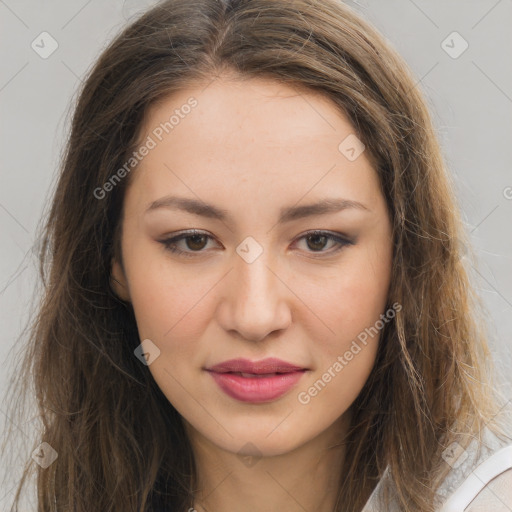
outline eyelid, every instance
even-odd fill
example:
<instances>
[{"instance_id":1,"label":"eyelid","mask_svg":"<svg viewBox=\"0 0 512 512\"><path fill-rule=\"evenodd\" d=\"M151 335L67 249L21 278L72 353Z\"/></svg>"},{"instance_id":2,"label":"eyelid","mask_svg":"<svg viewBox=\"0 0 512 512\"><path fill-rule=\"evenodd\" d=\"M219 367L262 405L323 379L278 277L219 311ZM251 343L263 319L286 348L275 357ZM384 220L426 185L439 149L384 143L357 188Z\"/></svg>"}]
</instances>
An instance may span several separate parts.
<instances>
[{"instance_id":1,"label":"eyelid","mask_svg":"<svg viewBox=\"0 0 512 512\"><path fill-rule=\"evenodd\" d=\"M173 236L159 241L164 245L165 249L169 251L174 254L181 256L190 257L197 257L206 252L204 250L198 251L184 251L176 248L175 245L180 241L188 238L194 236L206 236L208 239L215 240L213 236L207 232L201 230L193 229L189 229L191 230L186 230L173 235Z\"/></svg>"},{"instance_id":2,"label":"eyelid","mask_svg":"<svg viewBox=\"0 0 512 512\"><path fill-rule=\"evenodd\" d=\"M318 229L314 229L304 232L297 236L297 240L304 238L308 236L317 235L329 237L342 243L349 244L354 244L355 240L348 236L338 232L328 230Z\"/></svg>"}]
</instances>

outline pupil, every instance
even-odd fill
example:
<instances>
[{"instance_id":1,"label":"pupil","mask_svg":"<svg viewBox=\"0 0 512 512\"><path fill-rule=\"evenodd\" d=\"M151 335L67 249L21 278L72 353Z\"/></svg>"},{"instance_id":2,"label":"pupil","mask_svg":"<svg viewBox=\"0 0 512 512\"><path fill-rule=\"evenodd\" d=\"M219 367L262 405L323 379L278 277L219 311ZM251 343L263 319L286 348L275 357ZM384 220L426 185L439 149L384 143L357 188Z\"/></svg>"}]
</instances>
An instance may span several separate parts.
<instances>
[{"instance_id":1,"label":"pupil","mask_svg":"<svg viewBox=\"0 0 512 512\"><path fill-rule=\"evenodd\" d=\"M206 235L191 235L188 239L187 246L188 244L189 249L200 249L204 247L204 243L202 245L200 240L203 239L202 241L204 242L205 236ZM199 247L193 245L197 244L195 243L199 244Z\"/></svg>"},{"instance_id":2,"label":"pupil","mask_svg":"<svg viewBox=\"0 0 512 512\"><path fill-rule=\"evenodd\" d=\"M323 240L319 243L319 246L315 247L311 247L311 244L308 243L309 247L313 249L321 249L324 247L327 237L324 235L311 235L307 238L311 241L312 240L316 240L321 239ZM313 242L313 245L318 245L318 244L315 244L315 242Z\"/></svg>"}]
</instances>

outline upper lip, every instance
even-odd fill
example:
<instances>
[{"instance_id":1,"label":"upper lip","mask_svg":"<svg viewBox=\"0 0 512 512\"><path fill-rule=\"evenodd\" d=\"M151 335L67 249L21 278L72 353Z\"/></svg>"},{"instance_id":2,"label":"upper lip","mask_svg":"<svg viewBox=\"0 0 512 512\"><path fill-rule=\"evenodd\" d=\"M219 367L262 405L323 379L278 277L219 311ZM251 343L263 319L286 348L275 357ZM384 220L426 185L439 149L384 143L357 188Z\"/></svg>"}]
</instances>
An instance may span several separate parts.
<instances>
[{"instance_id":1,"label":"upper lip","mask_svg":"<svg viewBox=\"0 0 512 512\"><path fill-rule=\"evenodd\" d=\"M284 373L288 373L306 370L306 368L301 367L276 358L268 358L258 361L252 361L241 358L236 359L231 359L207 368L208 371L219 373L237 372L255 374Z\"/></svg>"}]
</instances>

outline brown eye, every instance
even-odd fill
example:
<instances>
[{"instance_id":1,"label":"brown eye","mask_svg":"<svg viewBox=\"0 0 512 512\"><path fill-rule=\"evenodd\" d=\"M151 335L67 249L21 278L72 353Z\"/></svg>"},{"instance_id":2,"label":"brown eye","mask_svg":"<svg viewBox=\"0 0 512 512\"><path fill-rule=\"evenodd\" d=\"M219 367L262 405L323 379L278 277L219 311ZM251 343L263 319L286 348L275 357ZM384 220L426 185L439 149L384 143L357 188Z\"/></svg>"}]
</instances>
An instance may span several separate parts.
<instances>
[{"instance_id":1,"label":"brown eye","mask_svg":"<svg viewBox=\"0 0 512 512\"><path fill-rule=\"evenodd\" d=\"M197 232L191 231L193 232L186 232L166 240L162 240L161 242L167 250L180 256L191 257L197 256L206 251L202 250L207 246L209 240L213 239L209 234ZM181 242L181 247L178 246Z\"/></svg>"},{"instance_id":2,"label":"brown eye","mask_svg":"<svg viewBox=\"0 0 512 512\"><path fill-rule=\"evenodd\" d=\"M208 236L204 235L193 235L185 238L187 247L188 248L194 251L200 250L203 249L207 242Z\"/></svg>"},{"instance_id":3,"label":"brown eye","mask_svg":"<svg viewBox=\"0 0 512 512\"><path fill-rule=\"evenodd\" d=\"M328 236L315 234L314 235L310 235L307 237L308 243L308 247L315 251L319 251L323 249L325 245L329 240Z\"/></svg>"},{"instance_id":4,"label":"brown eye","mask_svg":"<svg viewBox=\"0 0 512 512\"><path fill-rule=\"evenodd\" d=\"M338 235L337 234L323 231L314 231L306 234L299 238L299 240L306 240L306 252L315 253L319 253L320 256L333 254L344 248L345 246L354 245L354 241ZM328 242L332 242L331 249L323 250L328 246Z\"/></svg>"}]
</instances>

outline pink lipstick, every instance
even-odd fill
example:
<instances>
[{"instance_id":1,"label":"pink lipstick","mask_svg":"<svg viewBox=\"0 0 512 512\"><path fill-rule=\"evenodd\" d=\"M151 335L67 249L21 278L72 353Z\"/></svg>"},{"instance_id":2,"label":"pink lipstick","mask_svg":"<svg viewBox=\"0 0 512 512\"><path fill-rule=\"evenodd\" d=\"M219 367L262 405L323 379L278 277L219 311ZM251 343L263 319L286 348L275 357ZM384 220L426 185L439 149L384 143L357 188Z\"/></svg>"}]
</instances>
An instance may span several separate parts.
<instances>
[{"instance_id":1,"label":"pink lipstick","mask_svg":"<svg viewBox=\"0 0 512 512\"><path fill-rule=\"evenodd\" d=\"M295 386L307 369L275 358L269 358L254 362L246 359L232 359L206 369L221 389L230 397L244 402L259 403L273 401L282 396Z\"/></svg>"}]
</instances>

